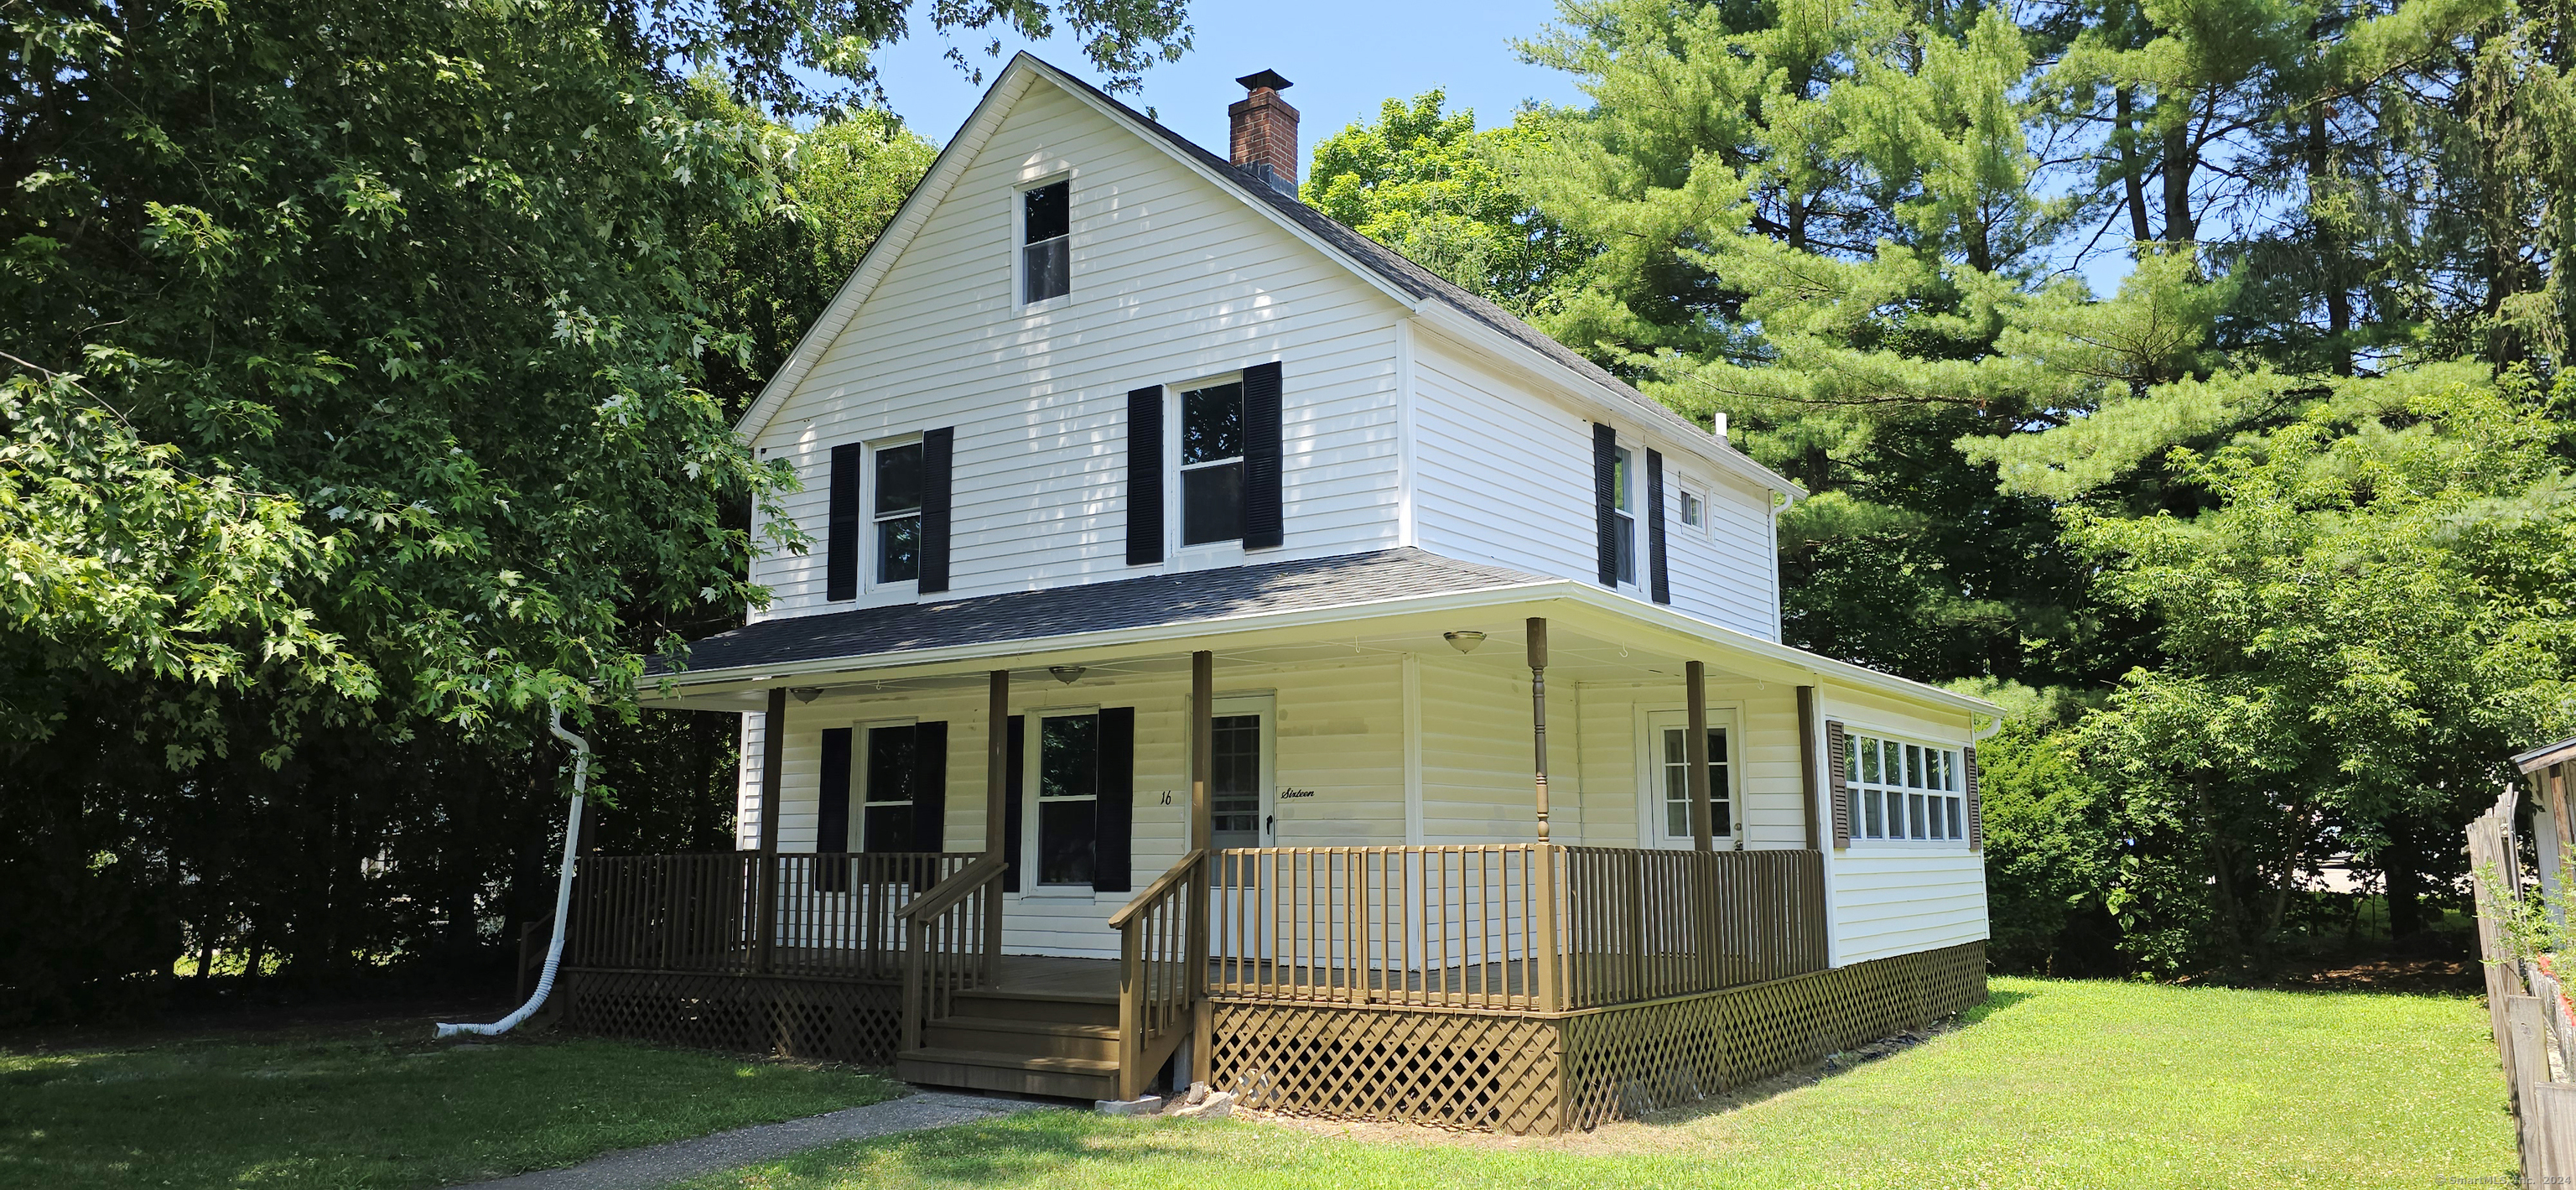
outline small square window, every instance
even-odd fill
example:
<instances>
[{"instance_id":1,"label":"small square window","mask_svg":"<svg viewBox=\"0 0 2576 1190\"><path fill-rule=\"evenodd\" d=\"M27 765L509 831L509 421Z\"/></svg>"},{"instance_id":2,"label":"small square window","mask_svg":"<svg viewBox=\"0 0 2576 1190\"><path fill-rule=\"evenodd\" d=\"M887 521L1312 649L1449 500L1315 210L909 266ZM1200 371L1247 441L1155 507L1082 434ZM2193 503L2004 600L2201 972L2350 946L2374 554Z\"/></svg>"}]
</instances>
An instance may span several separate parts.
<instances>
[{"instance_id":1,"label":"small square window","mask_svg":"<svg viewBox=\"0 0 2576 1190\"><path fill-rule=\"evenodd\" d=\"M1069 230L1070 220L1069 181L1058 181L1023 192L1022 243L1023 302L1031 304L1066 295L1070 289Z\"/></svg>"}]
</instances>

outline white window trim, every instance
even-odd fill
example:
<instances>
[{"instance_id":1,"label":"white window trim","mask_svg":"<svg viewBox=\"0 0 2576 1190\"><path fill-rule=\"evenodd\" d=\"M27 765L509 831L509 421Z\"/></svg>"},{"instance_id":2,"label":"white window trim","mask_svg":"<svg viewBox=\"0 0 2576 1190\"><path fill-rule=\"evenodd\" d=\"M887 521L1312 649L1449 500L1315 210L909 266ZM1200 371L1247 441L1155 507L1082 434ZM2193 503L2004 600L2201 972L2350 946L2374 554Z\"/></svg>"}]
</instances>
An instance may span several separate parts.
<instances>
[{"instance_id":1,"label":"white window trim","mask_svg":"<svg viewBox=\"0 0 2576 1190\"><path fill-rule=\"evenodd\" d=\"M876 606L918 601L918 579L883 581L877 579L880 544L878 535L881 522L876 511L878 461L880 453L886 449L918 444L925 440L922 431L912 432L864 441L860 498L860 543L861 595L857 606Z\"/></svg>"},{"instance_id":2,"label":"white window trim","mask_svg":"<svg viewBox=\"0 0 2576 1190\"><path fill-rule=\"evenodd\" d=\"M1705 537L1711 534L1710 503L1707 494L1708 486L1687 475L1668 475L1668 485L1674 492L1674 527ZM1700 506L1700 519L1695 525L1685 518L1685 500L1697 500Z\"/></svg>"},{"instance_id":3,"label":"white window trim","mask_svg":"<svg viewBox=\"0 0 2576 1190\"><path fill-rule=\"evenodd\" d=\"M1647 849L1689 850L1696 842L1689 834L1674 839L1663 833L1665 802L1662 782L1661 733L1668 729L1687 729L1688 707L1658 704L1638 706L1635 752L1637 760L1637 845ZM1742 784L1744 737L1741 726L1743 704L1739 701L1709 703L1707 707L1707 727L1726 730L1731 754L1727 768L1724 795L1730 804L1730 832L1711 832L1717 849L1732 849L1732 840L1745 823ZM1712 800L1721 792L1712 787Z\"/></svg>"},{"instance_id":4,"label":"white window trim","mask_svg":"<svg viewBox=\"0 0 2576 1190\"><path fill-rule=\"evenodd\" d=\"M1243 370L1238 369L1165 384L1164 449L1165 468L1164 485L1167 572L1183 572L1242 565L1246 556L1241 537L1185 546L1182 448L1184 429L1184 392L1244 380Z\"/></svg>"},{"instance_id":5,"label":"white window trim","mask_svg":"<svg viewBox=\"0 0 2576 1190\"><path fill-rule=\"evenodd\" d=\"M1097 895L1092 884L1046 884L1039 881L1040 836L1039 790L1043 719L1098 714L1103 707L1096 703L1031 707L1018 712L1026 723L1023 742L1023 786L1011 794L1022 803L1022 891L1015 895L1023 897L1091 900ZM1117 893L1109 895L1123 901L1133 894Z\"/></svg>"},{"instance_id":6,"label":"white window trim","mask_svg":"<svg viewBox=\"0 0 2576 1190\"><path fill-rule=\"evenodd\" d=\"M1015 311L1021 315L1040 314L1070 305L1079 287L1073 283L1071 248L1075 230L1073 211L1076 187L1072 186L1076 172L1068 168L1023 179L1017 182L1009 197L1011 281L1010 297ZM1058 182L1068 182L1067 202L1068 208L1067 248L1068 290L1066 294L1035 302L1021 300L1027 292L1025 260L1025 199L1028 192Z\"/></svg>"},{"instance_id":7,"label":"white window trim","mask_svg":"<svg viewBox=\"0 0 2576 1190\"><path fill-rule=\"evenodd\" d=\"M1969 853L1968 831L1963 827L1959 838L1871 838L1866 835L1863 807L1854 806L1849 850L1915 853ZM1960 789L1941 791L1941 797L1958 797L1963 817L1968 811L1964 762L1965 743L1944 742L1899 729L1890 729L1843 719L1847 750L1853 737L1866 736L1881 740L1943 750L1961 759L1957 770ZM1864 787L1856 763L1845 772L1845 797ZM1882 782L1869 788L1911 790L1904 786L1889 786ZM1833 764L1833 758L1827 756L1826 763Z\"/></svg>"}]
</instances>

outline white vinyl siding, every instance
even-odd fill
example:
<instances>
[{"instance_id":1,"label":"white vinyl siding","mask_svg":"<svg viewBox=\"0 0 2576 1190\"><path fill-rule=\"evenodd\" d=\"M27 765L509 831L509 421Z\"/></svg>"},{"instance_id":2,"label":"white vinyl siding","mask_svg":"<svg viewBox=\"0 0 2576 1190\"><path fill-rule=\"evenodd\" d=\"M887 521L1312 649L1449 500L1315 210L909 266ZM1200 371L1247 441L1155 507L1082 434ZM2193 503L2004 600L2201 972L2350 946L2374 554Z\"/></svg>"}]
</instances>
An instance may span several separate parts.
<instances>
[{"instance_id":1,"label":"white vinyl siding","mask_svg":"<svg viewBox=\"0 0 2576 1190\"><path fill-rule=\"evenodd\" d=\"M1414 491L1417 541L1431 552L1507 565L1546 576L1598 581L1597 514L1594 500L1591 422L1471 359L1448 341L1425 335L1414 339ZM1777 569L1767 492L1732 478L1712 481L1708 464L1693 464L1673 443L1620 426L1620 445L1640 458L1647 448L1665 452L1668 580L1674 608L1767 639L1778 639ZM1677 475L1686 476L1707 502L1708 532L1680 525ZM1622 587L1643 598L1648 566L1642 508L1634 528L1639 585ZM1641 499L1644 488L1640 461L1633 484Z\"/></svg>"},{"instance_id":2,"label":"white vinyl siding","mask_svg":"<svg viewBox=\"0 0 2576 1190\"><path fill-rule=\"evenodd\" d=\"M786 513L818 538L825 520L829 447L842 443L954 425L950 598L1137 576L1126 563L1126 392L1148 384L1175 384L1275 359L1283 364L1283 549L1259 552L1254 560L1329 556L1398 544L1394 302L1152 145L1041 81L1008 113L842 332L754 443L763 459L792 461L806 488L781 500ZM1013 208L1023 182L1072 170L1074 290L1069 297L1023 314L1013 294ZM773 589L774 604L753 619L845 609L822 602L824 557L819 541L806 554L772 553L754 561L751 578Z\"/></svg>"}]
</instances>

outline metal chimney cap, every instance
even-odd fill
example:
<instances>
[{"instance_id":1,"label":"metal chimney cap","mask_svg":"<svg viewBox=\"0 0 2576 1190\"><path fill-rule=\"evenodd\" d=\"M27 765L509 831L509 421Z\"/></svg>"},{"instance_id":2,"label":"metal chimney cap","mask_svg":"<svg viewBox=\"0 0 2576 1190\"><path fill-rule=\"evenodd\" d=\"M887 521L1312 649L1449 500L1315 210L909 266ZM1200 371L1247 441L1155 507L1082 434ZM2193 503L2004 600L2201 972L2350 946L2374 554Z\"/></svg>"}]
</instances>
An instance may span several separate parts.
<instances>
[{"instance_id":1,"label":"metal chimney cap","mask_svg":"<svg viewBox=\"0 0 2576 1190\"><path fill-rule=\"evenodd\" d=\"M1265 69L1256 73L1239 77L1236 81L1248 90L1269 89L1276 91L1286 89L1294 84L1273 70Z\"/></svg>"}]
</instances>

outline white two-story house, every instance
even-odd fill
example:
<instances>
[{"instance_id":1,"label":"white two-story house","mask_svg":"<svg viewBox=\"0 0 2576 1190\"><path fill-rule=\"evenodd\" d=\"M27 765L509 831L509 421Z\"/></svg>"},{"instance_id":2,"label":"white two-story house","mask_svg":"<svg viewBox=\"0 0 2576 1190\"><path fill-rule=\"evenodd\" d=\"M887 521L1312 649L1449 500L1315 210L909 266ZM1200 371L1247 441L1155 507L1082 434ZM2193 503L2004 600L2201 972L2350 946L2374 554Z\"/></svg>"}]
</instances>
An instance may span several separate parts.
<instances>
[{"instance_id":1,"label":"white two-story house","mask_svg":"<svg viewBox=\"0 0 2576 1190\"><path fill-rule=\"evenodd\" d=\"M1228 159L1205 150L1028 55L1011 63L739 426L760 459L790 462L805 484L783 507L815 544L753 563L775 600L665 670L662 705L742 715L739 853L584 860L565 985L574 1026L888 1060L917 1081L1113 1100L1195 1077L1277 1109L1548 1132L1729 1085L1962 1007L1982 995L1986 918L1973 740L1991 705L1783 645L1774 519L1796 486L1542 334L1298 202L1296 118L1274 73L1246 77Z\"/></svg>"}]
</instances>

